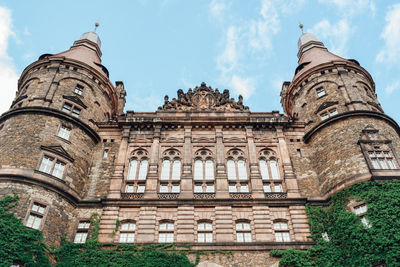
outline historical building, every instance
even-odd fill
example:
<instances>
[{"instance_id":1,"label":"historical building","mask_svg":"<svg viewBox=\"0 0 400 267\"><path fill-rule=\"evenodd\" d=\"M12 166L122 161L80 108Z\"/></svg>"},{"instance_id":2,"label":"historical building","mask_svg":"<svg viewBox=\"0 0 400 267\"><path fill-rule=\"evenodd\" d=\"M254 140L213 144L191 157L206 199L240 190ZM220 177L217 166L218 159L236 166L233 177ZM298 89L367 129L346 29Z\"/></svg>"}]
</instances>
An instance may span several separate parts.
<instances>
[{"instance_id":1,"label":"historical building","mask_svg":"<svg viewBox=\"0 0 400 267\"><path fill-rule=\"evenodd\" d=\"M69 240L80 243L85 241L91 228L89 218L94 212L101 215L99 241L118 243L148 243L171 242L191 244L194 250L233 250L236 266L267 266L277 264L278 259L270 257L268 251L275 248L295 248L304 249L312 245L305 208L306 203L326 203L332 194L356 182L374 179L386 179L400 175L398 156L400 145L400 129L396 122L384 113L376 97L374 81L368 72L355 60L342 58L329 52L314 35L306 33L299 38L298 64L292 81L283 83L281 98L284 114L277 112L253 112L245 105L241 96L236 100L230 97L229 90L217 90L204 83L192 89L178 90L175 99L165 96L164 103L157 111L144 112L124 111L126 93L123 82L110 83L108 70L101 63L101 41L94 31L82 35L69 50L56 54L45 54L25 69L19 78L17 95L9 110L0 117L0 197L15 191L21 198L16 212L27 226L41 230L47 243L57 245L65 233ZM228 265L229 257L211 255L204 259L224 266ZM355 207L355 212L362 214L366 207L362 205ZM122 224L116 229L117 221Z\"/></svg>"}]
</instances>

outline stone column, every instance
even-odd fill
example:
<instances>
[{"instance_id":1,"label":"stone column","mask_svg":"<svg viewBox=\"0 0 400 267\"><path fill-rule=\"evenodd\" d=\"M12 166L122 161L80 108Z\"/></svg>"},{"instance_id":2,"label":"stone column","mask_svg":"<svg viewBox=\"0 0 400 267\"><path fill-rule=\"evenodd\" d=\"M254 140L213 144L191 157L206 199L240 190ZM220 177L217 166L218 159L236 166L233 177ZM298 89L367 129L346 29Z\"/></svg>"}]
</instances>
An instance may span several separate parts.
<instances>
[{"instance_id":1,"label":"stone column","mask_svg":"<svg viewBox=\"0 0 400 267\"><path fill-rule=\"evenodd\" d=\"M228 185L226 170L225 165L225 151L223 141L223 135L222 126L215 126L216 142L216 177L215 181L216 185L216 198L229 198Z\"/></svg>"},{"instance_id":2,"label":"stone column","mask_svg":"<svg viewBox=\"0 0 400 267\"><path fill-rule=\"evenodd\" d=\"M156 242L155 237L156 218L157 212L157 207L140 207L139 219L137 223L137 231L136 238L135 242L140 243L152 243Z\"/></svg>"},{"instance_id":3,"label":"stone column","mask_svg":"<svg viewBox=\"0 0 400 267\"><path fill-rule=\"evenodd\" d=\"M181 178L181 192L179 198L193 198L193 186L192 163L192 143L191 126L185 126L184 129L184 139L183 160L182 159L183 166L183 170Z\"/></svg>"},{"instance_id":4,"label":"stone column","mask_svg":"<svg viewBox=\"0 0 400 267\"><path fill-rule=\"evenodd\" d=\"M300 194L298 186L296 177L291 163L290 156L283 131L283 127L281 126L276 126L276 133L278 140L279 148L284 175L284 180L286 185L288 198L295 197L300 197Z\"/></svg>"},{"instance_id":5,"label":"stone column","mask_svg":"<svg viewBox=\"0 0 400 267\"><path fill-rule=\"evenodd\" d=\"M122 133L122 138L115 163L114 166L115 166L113 175L112 176L110 184L110 190L108 196L108 198L120 198L121 196L121 187L123 183L124 175L124 170L127 150L128 146L128 142L130 133L130 126L127 126L123 128Z\"/></svg>"},{"instance_id":6,"label":"stone column","mask_svg":"<svg viewBox=\"0 0 400 267\"><path fill-rule=\"evenodd\" d=\"M147 177L146 184L146 188L144 198L157 198L158 173L159 155L159 149L160 145L159 145L161 133L161 126L159 125L155 125L154 128L153 138L153 142L151 146L151 149L149 165L149 171Z\"/></svg>"},{"instance_id":7,"label":"stone column","mask_svg":"<svg viewBox=\"0 0 400 267\"><path fill-rule=\"evenodd\" d=\"M248 153L249 157L248 159L249 163L250 175L251 190L253 198L264 198L263 187L259 171L258 164L256 148L254 142L254 137L252 129L252 126L246 126L246 136L248 144Z\"/></svg>"}]
</instances>

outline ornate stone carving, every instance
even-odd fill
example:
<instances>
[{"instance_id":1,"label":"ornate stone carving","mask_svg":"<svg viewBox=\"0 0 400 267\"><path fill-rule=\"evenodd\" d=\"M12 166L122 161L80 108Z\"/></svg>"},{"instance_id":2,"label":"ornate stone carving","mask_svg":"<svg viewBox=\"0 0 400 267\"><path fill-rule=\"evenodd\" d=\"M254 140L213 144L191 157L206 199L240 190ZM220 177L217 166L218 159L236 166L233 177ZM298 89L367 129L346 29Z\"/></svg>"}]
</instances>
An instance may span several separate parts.
<instances>
[{"instance_id":1,"label":"ornate stone carving","mask_svg":"<svg viewBox=\"0 0 400 267\"><path fill-rule=\"evenodd\" d=\"M265 193L265 198L270 199L282 199L287 198L287 193L283 192L272 192L268 193Z\"/></svg>"},{"instance_id":2,"label":"ornate stone carving","mask_svg":"<svg viewBox=\"0 0 400 267\"><path fill-rule=\"evenodd\" d=\"M212 110L232 111L236 110L243 111L250 109L248 107L243 105L243 98L240 94L236 102L234 98L230 98L229 90L225 89L222 94L219 92L218 88L214 90L210 86L206 86L206 83L202 82L201 86L197 86L192 90L190 87L187 92L188 93L184 93L182 89L177 90L177 98L173 98L170 102L167 94L164 98L164 105L157 110L169 110L173 111L180 110L186 111L187 110L205 110L203 111Z\"/></svg>"},{"instance_id":3,"label":"ornate stone carving","mask_svg":"<svg viewBox=\"0 0 400 267\"><path fill-rule=\"evenodd\" d=\"M143 198L144 194L142 193L121 193L121 198L124 199L139 199Z\"/></svg>"},{"instance_id":4,"label":"ornate stone carving","mask_svg":"<svg viewBox=\"0 0 400 267\"><path fill-rule=\"evenodd\" d=\"M194 196L195 199L215 199L215 193L195 193Z\"/></svg>"},{"instance_id":5,"label":"ornate stone carving","mask_svg":"<svg viewBox=\"0 0 400 267\"><path fill-rule=\"evenodd\" d=\"M236 193L230 192L232 193L229 193L231 198L234 199L252 199L252 194L250 193Z\"/></svg>"},{"instance_id":6,"label":"ornate stone carving","mask_svg":"<svg viewBox=\"0 0 400 267\"><path fill-rule=\"evenodd\" d=\"M161 199L171 200L172 199L177 199L179 197L179 193L158 193L158 198Z\"/></svg>"}]
</instances>

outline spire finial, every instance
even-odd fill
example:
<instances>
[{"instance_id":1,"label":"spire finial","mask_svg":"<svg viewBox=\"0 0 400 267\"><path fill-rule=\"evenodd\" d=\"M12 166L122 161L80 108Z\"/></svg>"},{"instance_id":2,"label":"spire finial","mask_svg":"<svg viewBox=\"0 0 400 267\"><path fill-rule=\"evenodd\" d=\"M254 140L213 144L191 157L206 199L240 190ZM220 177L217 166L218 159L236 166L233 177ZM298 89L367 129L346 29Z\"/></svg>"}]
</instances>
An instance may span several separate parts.
<instances>
[{"instance_id":1,"label":"spire finial","mask_svg":"<svg viewBox=\"0 0 400 267\"><path fill-rule=\"evenodd\" d=\"M96 32L97 28L99 27L99 23L97 22L96 21L95 26L94 32Z\"/></svg>"},{"instance_id":2,"label":"spire finial","mask_svg":"<svg viewBox=\"0 0 400 267\"><path fill-rule=\"evenodd\" d=\"M300 30L301 28L302 34L304 34L303 25L301 22L299 25Z\"/></svg>"}]
</instances>

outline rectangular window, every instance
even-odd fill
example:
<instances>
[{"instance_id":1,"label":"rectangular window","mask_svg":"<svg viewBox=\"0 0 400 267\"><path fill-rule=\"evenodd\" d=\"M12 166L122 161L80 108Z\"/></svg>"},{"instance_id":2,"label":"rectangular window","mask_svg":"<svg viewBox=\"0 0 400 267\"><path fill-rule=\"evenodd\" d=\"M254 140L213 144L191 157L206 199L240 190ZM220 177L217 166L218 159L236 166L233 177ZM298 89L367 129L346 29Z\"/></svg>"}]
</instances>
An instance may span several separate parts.
<instances>
[{"instance_id":1,"label":"rectangular window","mask_svg":"<svg viewBox=\"0 0 400 267\"><path fill-rule=\"evenodd\" d=\"M160 185L160 193L168 193L168 185L167 184L164 184Z\"/></svg>"},{"instance_id":2,"label":"rectangular window","mask_svg":"<svg viewBox=\"0 0 400 267\"><path fill-rule=\"evenodd\" d=\"M274 187L274 192L283 192L282 185L280 184L275 184Z\"/></svg>"},{"instance_id":3,"label":"rectangular window","mask_svg":"<svg viewBox=\"0 0 400 267\"><path fill-rule=\"evenodd\" d=\"M276 241L279 242L290 242L290 236L288 232L276 232L275 235Z\"/></svg>"},{"instance_id":4,"label":"rectangular window","mask_svg":"<svg viewBox=\"0 0 400 267\"><path fill-rule=\"evenodd\" d=\"M69 140L70 132L71 134L71 129L65 126L61 125L61 127L59 129L57 136L66 140Z\"/></svg>"},{"instance_id":5,"label":"rectangular window","mask_svg":"<svg viewBox=\"0 0 400 267\"><path fill-rule=\"evenodd\" d=\"M172 185L172 189L171 192L174 193L179 193L180 191L180 185Z\"/></svg>"},{"instance_id":6,"label":"rectangular window","mask_svg":"<svg viewBox=\"0 0 400 267\"><path fill-rule=\"evenodd\" d=\"M103 158L107 158L108 156L109 150L107 149L105 149L103 153Z\"/></svg>"},{"instance_id":7,"label":"rectangular window","mask_svg":"<svg viewBox=\"0 0 400 267\"><path fill-rule=\"evenodd\" d=\"M65 167L65 164L61 162L57 161L54 166L54 168L52 174L54 176L61 179L62 178Z\"/></svg>"},{"instance_id":8,"label":"rectangular window","mask_svg":"<svg viewBox=\"0 0 400 267\"><path fill-rule=\"evenodd\" d=\"M54 159L50 158L51 157L44 156L40 165L39 170L40 171L50 174L51 168L52 168Z\"/></svg>"},{"instance_id":9,"label":"rectangular window","mask_svg":"<svg viewBox=\"0 0 400 267\"><path fill-rule=\"evenodd\" d=\"M322 121L323 120L330 118L329 117L329 116L328 112L325 112L321 114Z\"/></svg>"},{"instance_id":10,"label":"rectangular window","mask_svg":"<svg viewBox=\"0 0 400 267\"><path fill-rule=\"evenodd\" d=\"M128 193L133 193L134 191L134 186L130 184L127 184L126 187L125 192Z\"/></svg>"},{"instance_id":11,"label":"rectangular window","mask_svg":"<svg viewBox=\"0 0 400 267\"><path fill-rule=\"evenodd\" d=\"M77 84L74 89L74 93L79 94L77 95L82 95L83 87L84 86L82 86L78 84Z\"/></svg>"},{"instance_id":12,"label":"rectangular window","mask_svg":"<svg viewBox=\"0 0 400 267\"><path fill-rule=\"evenodd\" d=\"M212 242L212 233L207 233L199 232L198 235L198 242L208 242L206 243Z\"/></svg>"},{"instance_id":13,"label":"rectangular window","mask_svg":"<svg viewBox=\"0 0 400 267\"><path fill-rule=\"evenodd\" d=\"M62 111L67 113L71 113L72 107L72 105L68 103L64 103L62 110Z\"/></svg>"},{"instance_id":14,"label":"rectangular window","mask_svg":"<svg viewBox=\"0 0 400 267\"><path fill-rule=\"evenodd\" d=\"M270 193L271 192L271 188L270 184L264 184L263 187L264 192L266 193Z\"/></svg>"},{"instance_id":15,"label":"rectangular window","mask_svg":"<svg viewBox=\"0 0 400 267\"><path fill-rule=\"evenodd\" d=\"M249 188L247 184L241 184L240 187L240 192L244 193L248 193L249 192Z\"/></svg>"},{"instance_id":16,"label":"rectangular window","mask_svg":"<svg viewBox=\"0 0 400 267\"><path fill-rule=\"evenodd\" d=\"M137 188L137 193L144 193L145 191L145 185L141 185L139 184Z\"/></svg>"},{"instance_id":17,"label":"rectangular window","mask_svg":"<svg viewBox=\"0 0 400 267\"><path fill-rule=\"evenodd\" d=\"M80 109L76 107L74 107L72 111L72 116L77 117L79 117L80 113Z\"/></svg>"},{"instance_id":18,"label":"rectangular window","mask_svg":"<svg viewBox=\"0 0 400 267\"><path fill-rule=\"evenodd\" d=\"M235 184L231 184L230 186L229 184L229 192L236 193L237 192L237 188Z\"/></svg>"},{"instance_id":19,"label":"rectangular window","mask_svg":"<svg viewBox=\"0 0 400 267\"><path fill-rule=\"evenodd\" d=\"M209 193L214 193L214 185L206 185L206 192Z\"/></svg>"},{"instance_id":20,"label":"rectangular window","mask_svg":"<svg viewBox=\"0 0 400 267\"><path fill-rule=\"evenodd\" d=\"M159 233L159 243L171 243L175 240L174 239L173 233Z\"/></svg>"},{"instance_id":21,"label":"rectangular window","mask_svg":"<svg viewBox=\"0 0 400 267\"><path fill-rule=\"evenodd\" d=\"M326 95L325 89L322 87L320 87L316 89L317 95L318 97L322 97L322 96Z\"/></svg>"},{"instance_id":22,"label":"rectangular window","mask_svg":"<svg viewBox=\"0 0 400 267\"><path fill-rule=\"evenodd\" d=\"M80 221L77 228L77 232L74 239L74 243L85 243L87 238L90 225L90 222L88 221Z\"/></svg>"},{"instance_id":23,"label":"rectangular window","mask_svg":"<svg viewBox=\"0 0 400 267\"><path fill-rule=\"evenodd\" d=\"M34 202L31 208L26 224L26 226L35 229L39 229L42 222L43 217L45 212L46 206L43 205L38 203Z\"/></svg>"}]
</instances>

